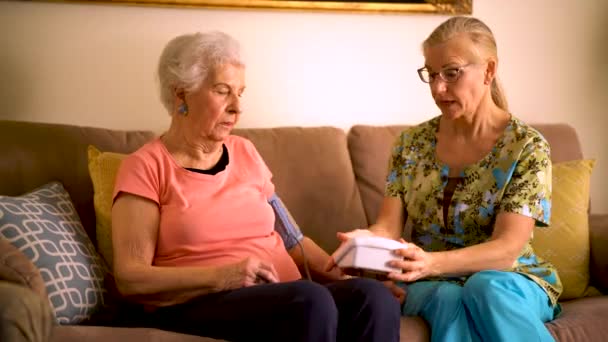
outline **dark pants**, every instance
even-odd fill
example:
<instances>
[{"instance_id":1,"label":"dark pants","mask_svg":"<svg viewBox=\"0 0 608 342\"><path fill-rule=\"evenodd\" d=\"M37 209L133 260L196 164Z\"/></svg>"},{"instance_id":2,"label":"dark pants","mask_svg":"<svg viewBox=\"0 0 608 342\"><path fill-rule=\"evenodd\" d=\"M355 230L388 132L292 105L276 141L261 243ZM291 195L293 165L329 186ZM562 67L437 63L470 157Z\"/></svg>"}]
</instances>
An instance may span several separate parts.
<instances>
[{"instance_id":1,"label":"dark pants","mask_svg":"<svg viewBox=\"0 0 608 342\"><path fill-rule=\"evenodd\" d=\"M183 304L161 308L147 315L148 320L147 324L166 330L233 341L296 341L319 342L350 341L371 341L386 342L399 341L400 319L400 310L398 302L383 284L375 280L356 278L323 285L304 280L285 283L266 284L206 295Z\"/></svg>"}]
</instances>

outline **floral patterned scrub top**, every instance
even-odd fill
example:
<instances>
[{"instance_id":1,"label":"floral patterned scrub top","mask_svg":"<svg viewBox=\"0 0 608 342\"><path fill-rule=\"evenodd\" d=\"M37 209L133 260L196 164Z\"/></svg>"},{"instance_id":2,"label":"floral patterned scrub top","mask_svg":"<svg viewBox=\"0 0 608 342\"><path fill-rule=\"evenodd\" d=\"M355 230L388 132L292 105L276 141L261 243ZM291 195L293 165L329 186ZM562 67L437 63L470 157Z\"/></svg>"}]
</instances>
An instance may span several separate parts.
<instances>
[{"instance_id":1,"label":"floral patterned scrub top","mask_svg":"<svg viewBox=\"0 0 608 342\"><path fill-rule=\"evenodd\" d=\"M512 212L536 219L536 226L545 227L549 224L551 207L551 165L549 144L539 132L513 117L490 153L478 162L465 168L460 175L462 179L455 188L448 210L446 223L443 217L443 195L448 181L449 167L436 159L435 148L440 116L402 132L393 146L390 160L385 196L400 198L407 212L405 231L412 231L412 242L427 251L446 251L482 243L491 237L496 216L500 212ZM562 290L562 284L554 267L534 254L529 241L514 264L506 270L524 274L537 283L546 291L554 306ZM433 280L448 280L463 283L467 277L446 277Z\"/></svg>"}]
</instances>

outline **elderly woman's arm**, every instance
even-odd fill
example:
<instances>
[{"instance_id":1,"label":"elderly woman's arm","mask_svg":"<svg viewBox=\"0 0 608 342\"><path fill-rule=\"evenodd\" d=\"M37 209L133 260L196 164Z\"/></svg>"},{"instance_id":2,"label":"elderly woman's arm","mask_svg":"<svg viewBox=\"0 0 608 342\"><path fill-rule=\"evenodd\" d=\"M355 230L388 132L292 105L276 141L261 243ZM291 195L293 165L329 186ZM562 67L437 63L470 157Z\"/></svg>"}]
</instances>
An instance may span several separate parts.
<instances>
[{"instance_id":1,"label":"elderly woman's arm","mask_svg":"<svg viewBox=\"0 0 608 342\"><path fill-rule=\"evenodd\" d=\"M276 272L271 264L252 258L245 259L241 262L232 265L217 267L161 267L152 265L156 246L160 217L158 205L152 201L139 196L126 193L121 193L115 201L112 212L112 234L114 257L114 273L118 289L124 296L133 298L140 302L158 305L170 305L184 302L191 298L205 294L220 291L254 285L260 277L270 282L278 281Z\"/></svg>"},{"instance_id":2,"label":"elderly woman's arm","mask_svg":"<svg viewBox=\"0 0 608 342\"><path fill-rule=\"evenodd\" d=\"M535 223L534 219L523 215L503 212L498 214L491 238L486 242L456 250L437 252L426 252L414 244L409 244L408 248L396 251L400 255L406 260L393 262L394 266L402 268L404 273L393 273L389 276L396 280L411 282L422 278L436 276L471 274L483 270L502 270L511 267L518 257L525 245L530 239Z\"/></svg>"},{"instance_id":3,"label":"elderly woman's arm","mask_svg":"<svg viewBox=\"0 0 608 342\"><path fill-rule=\"evenodd\" d=\"M327 283L345 278L343 274L337 267L327 271L326 266L330 258L329 254L308 237L302 237L304 238L300 241L301 247L297 245L288 250L288 252L300 270L303 275L305 275L305 263L307 263L311 274L312 280L316 281L320 283Z\"/></svg>"}]
</instances>

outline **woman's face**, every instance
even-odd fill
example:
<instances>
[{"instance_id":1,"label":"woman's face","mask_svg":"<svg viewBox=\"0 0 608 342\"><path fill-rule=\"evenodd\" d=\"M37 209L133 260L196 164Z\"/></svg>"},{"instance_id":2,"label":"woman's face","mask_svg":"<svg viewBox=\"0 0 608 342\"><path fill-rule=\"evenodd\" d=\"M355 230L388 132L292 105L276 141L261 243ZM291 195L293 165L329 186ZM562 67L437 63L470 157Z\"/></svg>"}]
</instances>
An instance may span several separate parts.
<instances>
[{"instance_id":1,"label":"woman's face","mask_svg":"<svg viewBox=\"0 0 608 342\"><path fill-rule=\"evenodd\" d=\"M238 65L228 64L223 64L210 71L206 79L201 86L199 90L185 95L185 101L188 107L188 118L192 127L198 135L206 139L217 141L221 141L228 136L238 121L242 110L241 97L245 89L245 72L244 67Z\"/></svg>"},{"instance_id":2,"label":"woman's face","mask_svg":"<svg viewBox=\"0 0 608 342\"><path fill-rule=\"evenodd\" d=\"M482 100L490 89L489 83L486 81L489 64L476 62L476 47L470 39L464 35L459 35L443 43L432 46L425 49L425 66L432 76L429 84L431 91L432 97L444 116L453 119L469 116L477 111ZM440 71L447 75L457 73L456 81L447 82L439 75Z\"/></svg>"}]
</instances>

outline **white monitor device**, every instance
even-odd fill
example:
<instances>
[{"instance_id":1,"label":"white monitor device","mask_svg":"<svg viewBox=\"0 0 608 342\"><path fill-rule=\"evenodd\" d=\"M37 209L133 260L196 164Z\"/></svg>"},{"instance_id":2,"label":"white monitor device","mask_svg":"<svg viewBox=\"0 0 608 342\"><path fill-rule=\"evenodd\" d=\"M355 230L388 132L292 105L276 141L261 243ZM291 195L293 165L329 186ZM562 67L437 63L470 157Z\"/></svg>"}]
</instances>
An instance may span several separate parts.
<instances>
[{"instance_id":1,"label":"white monitor device","mask_svg":"<svg viewBox=\"0 0 608 342\"><path fill-rule=\"evenodd\" d=\"M392 239L370 236L353 238L342 244L332 255L338 267L343 268L351 268L370 271L377 273L399 272L402 269L389 266L388 262L392 260L401 260L401 258L393 253L394 250L406 248L408 246Z\"/></svg>"}]
</instances>

